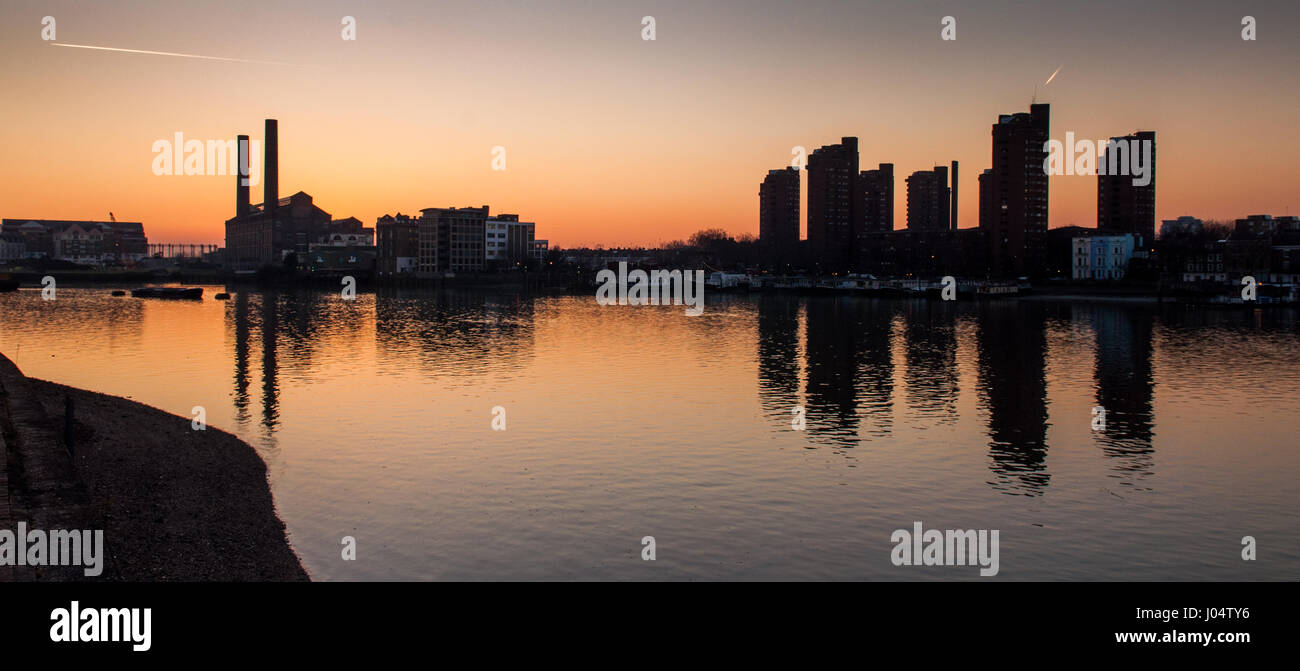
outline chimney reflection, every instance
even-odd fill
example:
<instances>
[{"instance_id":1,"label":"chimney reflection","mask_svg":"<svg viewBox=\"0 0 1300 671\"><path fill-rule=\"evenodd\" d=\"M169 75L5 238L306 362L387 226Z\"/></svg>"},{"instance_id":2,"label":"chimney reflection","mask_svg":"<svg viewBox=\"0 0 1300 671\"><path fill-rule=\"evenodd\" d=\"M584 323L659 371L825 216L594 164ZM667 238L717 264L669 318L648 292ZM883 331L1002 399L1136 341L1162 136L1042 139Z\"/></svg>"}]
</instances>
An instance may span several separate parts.
<instances>
[{"instance_id":1,"label":"chimney reflection","mask_svg":"<svg viewBox=\"0 0 1300 671\"><path fill-rule=\"evenodd\" d=\"M235 386L233 400L236 421L241 427L248 423L249 385L249 370L250 336L248 298L248 292L240 291L235 294L233 324L235 349L234 353L235 365L234 380Z\"/></svg>"},{"instance_id":2,"label":"chimney reflection","mask_svg":"<svg viewBox=\"0 0 1300 671\"><path fill-rule=\"evenodd\" d=\"M269 435L275 432L278 418L277 344L279 323L278 312L279 295L272 291L263 293L261 305L261 328L263 361L262 370L262 405L263 425Z\"/></svg>"}]
</instances>

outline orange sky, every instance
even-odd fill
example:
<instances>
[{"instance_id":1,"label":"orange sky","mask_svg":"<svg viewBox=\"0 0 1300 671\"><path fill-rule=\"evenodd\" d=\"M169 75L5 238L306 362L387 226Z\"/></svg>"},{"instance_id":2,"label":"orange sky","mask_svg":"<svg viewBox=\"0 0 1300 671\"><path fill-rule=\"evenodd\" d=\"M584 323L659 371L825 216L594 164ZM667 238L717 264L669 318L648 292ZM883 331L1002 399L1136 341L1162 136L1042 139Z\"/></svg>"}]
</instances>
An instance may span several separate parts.
<instances>
[{"instance_id":1,"label":"orange sky","mask_svg":"<svg viewBox=\"0 0 1300 671\"><path fill-rule=\"evenodd\" d=\"M999 114L1026 110L1036 84L1040 101L1052 103L1052 137L1104 138L1146 128L1158 132L1157 217L1237 218L1252 213L1285 214L1294 199L1299 48L1287 36L1300 32L1300 11L1291 3L1266 2L1258 9L1259 41L1240 40L1240 11L1192 1L1137 8L1109 0L1084 7L1046 8L1033 3L900 3L656 2L641 8L620 3L552 2L247 2L197 8L169 2L77 3L7 2L0 14L4 124L0 131L0 217L141 220L154 242L220 243L233 206L233 177L153 175L153 143L179 132L192 139L225 139L244 132L261 139L263 117L280 119L280 195L304 190L336 218L356 216L371 226L380 214L430 207L485 205L538 223L538 236L560 246L656 244L708 227L757 234L758 185L767 170L788 164L795 144L811 150L847 135L859 136L863 168L890 161L896 165L896 227L906 223L905 176L956 159L961 162L961 226L977 225L976 175L989 166L989 128ZM1050 225L1095 225L1095 177L1052 177ZM41 39L41 17L57 19L57 42L233 57L297 64L267 65L55 47ZM940 18L957 16L957 41L939 40ZM641 40L641 16L656 15L656 41ZM340 39L344 14L357 19L357 41ZM506 171L492 171L492 147L506 147ZM1041 85L1059 65L1064 67L1049 87Z\"/></svg>"}]
</instances>

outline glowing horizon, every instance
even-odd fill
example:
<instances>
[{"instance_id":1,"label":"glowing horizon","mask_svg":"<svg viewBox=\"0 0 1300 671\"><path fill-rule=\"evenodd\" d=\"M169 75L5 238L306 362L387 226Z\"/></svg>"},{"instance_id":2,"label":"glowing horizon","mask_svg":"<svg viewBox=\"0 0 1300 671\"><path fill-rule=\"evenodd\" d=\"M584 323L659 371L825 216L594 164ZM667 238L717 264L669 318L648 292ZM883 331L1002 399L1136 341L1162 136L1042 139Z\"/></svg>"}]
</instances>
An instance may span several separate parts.
<instances>
[{"instance_id":1,"label":"glowing horizon","mask_svg":"<svg viewBox=\"0 0 1300 671\"><path fill-rule=\"evenodd\" d=\"M1202 2L1136 7L1110 0L1085 7L964 7L819 2L820 13L772 2L660 3L640 11L561 0L549 3L382 3L353 7L297 2L194 8L155 2L128 3L127 9L20 2L1 10L0 49L9 64L0 83L10 95L1 136L10 158L0 170L0 216L40 218L142 221L151 242L221 244L234 207L233 178L226 176L155 176L153 143L181 131L187 139L226 140L244 133L260 141L263 118L280 120L280 196L303 190L336 219L355 216L371 227L379 216L431 207L484 205L537 223L537 236L562 247L658 245L708 227L758 235L758 186L768 170L789 166L795 145L811 151L848 135L860 138L860 169L895 163L895 228L906 227L906 176L956 159L961 163L960 226L977 226L977 175L990 165L989 129L999 114L1027 111L1036 86L1039 102L1052 103L1052 136L1097 140L1145 129L1157 132L1157 221L1187 214L1209 220L1288 213L1295 191L1289 156L1300 152L1294 121L1297 45L1280 37L1300 26L1300 8L1277 1L1251 10L1260 21L1259 41L1242 41L1238 15ZM1050 226L1096 226L1096 177L1051 177ZM111 47L46 49L40 18L56 17L59 46L143 44L158 52ZM656 16L656 40L641 40L641 15ZM355 16L357 41L342 41L340 18ZM957 40L940 40L941 19L956 16ZM491 169L495 146L506 147L506 171ZM1176 5L1178 31L1165 25Z\"/></svg>"}]
</instances>

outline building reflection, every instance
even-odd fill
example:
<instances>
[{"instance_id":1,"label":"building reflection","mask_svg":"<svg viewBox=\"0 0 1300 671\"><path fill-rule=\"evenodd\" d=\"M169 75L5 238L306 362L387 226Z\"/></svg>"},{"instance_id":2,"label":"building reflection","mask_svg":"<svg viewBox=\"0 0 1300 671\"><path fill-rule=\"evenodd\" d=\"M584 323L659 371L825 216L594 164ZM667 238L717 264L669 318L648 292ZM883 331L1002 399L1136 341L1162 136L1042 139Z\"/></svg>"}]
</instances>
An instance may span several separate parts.
<instances>
[{"instance_id":1,"label":"building reflection","mask_svg":"<svg viewBox=\"0 0 1300 671\"><path fill-rule=\"evenodd\" d=\"M852 298L816 298L807 299L805 345L807 370L805 392L808 438L841 447L854 447L861 441L861 431L878 436L889 435L892 420L893 366L891 349L893 328L892 315L887 302Z\"/></svg>"},{"instance_id":2,"label":"building reflection","mask_svg":"<svg viewBox=\"0 0 1300 671\"><path fill-rule=\"evenodd\" d=\"M268 289L236 292L226 313L228 333L233 334L234 357L233 396L236 423L246 427L250 419L250 394L254 341L261 347L261 405L260 422L265 438L271 443L280 423L280 377L290 370L295 379L311 379L322 359L352 361L354 351L361 346L373 322L379 350L379 374L385 367L403 369L414 365L434 375L447 374L462 376L475 372L490 374L496 379L508 379L518 367L518 357L532 351L534 303L532 298L464 292L445 292L385 290L377 295L360 294L355 301L344 301L329 291Z\"/></svg>"},{"instance_id":3,"label":"building reflection","mask_svg":"<svg viewBox=\"0 0 1300 671\"><path fill-rule=\"evenodd\" d=\"M1100 442L1115 474L1125 485L1136 486L1153 472L1153 409L1154 383L1152 366L1154 314L1117 306L1091 306L1077 309L1086 311L1091 322L1096 342L1094 377L1096 385L1096 404L1105 409L1105 429L1094 434Z\"/></svg>"},{"instance_id":4,"label":"building reflection","mask_svg":"<svg viewBox=\"0 0 1300 671\"><path fill-rule=\"evenodd\" d=\"M1040 305L1016 301L995 300L980 306L978 330L978 370L981 404L988 414L990 468L995 478L988 484L1005 493L1030 496L1040 496L1051 481L1045 462L1047 451L1047 386L1045 374L1047 343L1045 309Z\"/></svg>"},{"instance_id":5,"label":"building reflection","mask_svg":"<svg viewBox=\"0 0 1300 671\"><path fill-rule=\"evenodd\" d=\"M260 426L269 446L280 423L280 377L286 373L286 367L299 377L309 380L313 373L313 363L324 349L334 355L356 345L352 342L360 338L361 325L370 323L368 303L360 296L357 301L342 301L336 293L305 289L236 290L226 313L227 331L233 334L234 359L233 400L236 424L246 427L250 420L252 367L254 342L260 347Z\"/></svg>"},{"instance_id":6,"label":"building reflection","mask_svg":"<svg viewBox=\"0 0 1300 671\"><path fill-rule=\"evenodd\" d=\"M911 301L905 313L904 339L906 396L908 407L921 416L934 423L948 424L956 421L957 396L959 391L957 361L957 307L953 302Z\"/></svg>"},{"instance_id":7,"label":"building reflection","mask_svg":"<svg viewBox=\"0 0 1300 671\"><path fill-rule=\"evenodd\" d=\"M930 301L905 303L847 298L763 296L757 299L757 368L759 401L765 415L786 422L792 407L805 403L808 441L840 447L855 447L870 435L890 435L895 371L892 350L901 349L907 406L930 423L956 423L961 374L958 356L959 306ZM1051 476L1047 468L1048 400L1047 362L1049 322L1068 319L1072 309L1088 310L1095 329L1097 404L1107 408L1108 428L1100 438L1116 472L1134 483L1152 471L1153 319L1124 309L1075 307L1019 301L991 301L978 304L967 328L974 328L978 403L986 416L991 487L1011 495L1039 496L1049 487ZM799 305L804 305L804 324L800 323Z\"/></svg>"},{"instance_id":8,"label":"building reflection","mask_svg":"<svg viewBox=\"0 0 1300 671\"><path fill-rule=\"evenodd\" d=\"M234 357L235 362L233 403L236 423L241 426L246 426L248 422L249 388L250 340L249 293L241 291L235 293L233 303Z\"/></svg>"},{"instance_id":9,"label":"building reflection","mask_svg":"<svg viewBox=\"0 0 1300 671\"><path fill-rule=\"evenodd\" d=\"M489 374L500 380L510 380L520 369L521 358L532 355L534 342L535 298L508 294L380 288L375 296L375 335L381 367L418 365L420 369L434 376L462 377L472 373Z\"/></svg>"},{"instance_id":10,"label":"building reflection","mask_svg":"<svg viewBox=\"0 0 1300 671\"><path fill-rule=\"evenodd\" d=\"M278 332L280 327L279 312L280 295L274 291L265 291L261 297L260 325L262 344L262 424L267 435L275 433L278 417L278 402L279 386L277 378L278 364Z\"/></svg>"},{"instance_id":11,"label":"building reflection","mask_svg":"<svg viewBox=\"0 0 1300 671\"><path fill-rule=\"evenodd\" d=\"M766 417L774 417L781 422L790 422L793 418L792 409L800 403L799 397L800 377L799 342L800 305L797 297L763 294L757 299L757 388L760 404Z\"/></svg>"}]
</instances>

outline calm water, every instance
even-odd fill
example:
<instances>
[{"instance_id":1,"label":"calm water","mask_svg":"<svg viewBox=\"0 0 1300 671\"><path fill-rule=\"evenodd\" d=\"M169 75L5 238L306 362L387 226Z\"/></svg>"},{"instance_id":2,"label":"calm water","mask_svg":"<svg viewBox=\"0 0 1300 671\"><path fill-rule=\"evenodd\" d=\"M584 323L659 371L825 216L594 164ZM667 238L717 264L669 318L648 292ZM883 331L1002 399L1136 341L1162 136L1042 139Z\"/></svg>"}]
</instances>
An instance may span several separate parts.
<instances>
[{"instance_id":1,"label":"calm water","mask_svg":"<svg viewBox=\"0 0 1300 671\"><path fill-rule=\"evenodd\" d=\"M347 302L332 293L239 291L231 301L189 302L112 298L108 289L59 289L57 301L43 302L37 290L0 295L0 349L31 376L127 397L188 417L194 405L206 407L208 422L254 444L268 463L275 502L299 554L316 580L539 579L979 579L976 567L894 567L890 533L919 519L929 528L1000 529L1000 579L1300 580L1300 547L1294 517L1300 508L1300 374L1297 314L1160 310L1153 307L1004 301L979 304L789 297L712 297L703 317L686 317L681 307L600 307L589 297L527 298L484 294L389 291ZM1249 534L1259 542L1258 561L1242 561L1240 539ZM340 560L341 537L357 538L358 561ZM657 562L641 561L641 537L656 537ZM492 407L505 407L507 431L492 431ZM1092 407L1107 408L1106 431L1092 430ZM806 431L791 429L794 406L806 407Z\"/></svg>"}]
</instances>

